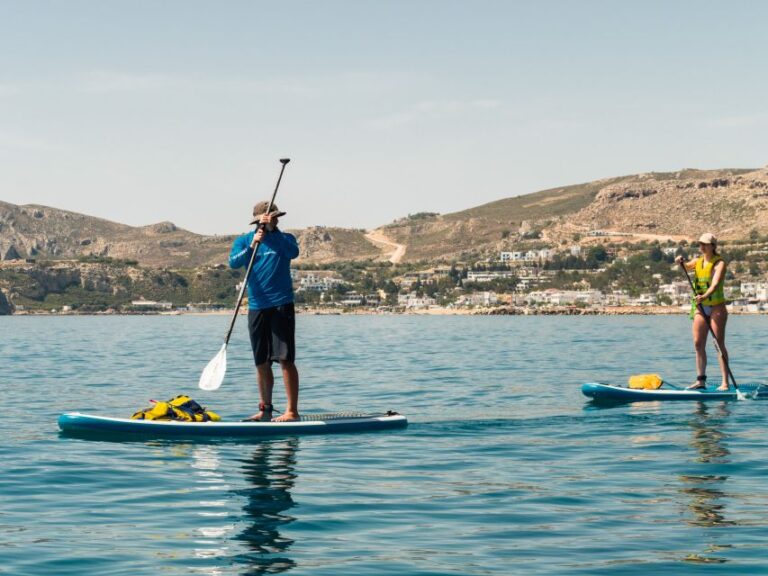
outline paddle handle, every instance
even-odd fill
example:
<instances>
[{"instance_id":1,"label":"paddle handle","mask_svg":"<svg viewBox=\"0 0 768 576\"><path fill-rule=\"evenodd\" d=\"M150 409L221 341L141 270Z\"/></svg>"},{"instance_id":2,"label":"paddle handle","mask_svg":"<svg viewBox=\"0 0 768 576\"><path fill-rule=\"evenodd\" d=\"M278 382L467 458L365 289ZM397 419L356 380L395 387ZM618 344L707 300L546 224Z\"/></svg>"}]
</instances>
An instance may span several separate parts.
<instances>
[{"instance_id":1,"label":"paddle handle","mask_svg":"<svg viewBox=\"0 0 768 576\"><path fill-rule=\"evenodd\" d=\"M243 299L249 276L253 267L260 243L258 240L252 244L252 252L240 290L234 311L224 342L225 347L228 345L238 314L241 303ZM280 160L282 165L276 185L268 206L266 213L270 213L283 176L285 168L290 159L285 158ZM256 228L256 232L264 227L263 223L259 223Z\"/></svg>"},{"instance_id":2,"label":"paddle handle","mask_svg":"<svg viewBox=\"0 0 768 576\"><path fill-rule=\"evenodd\" d=\"M695 305L704 318L710 334L712 335L715 348L718 354L723 361L728 375L733 383L734 388L738 390L738 386L731 370L727 356L723 354L718 342L718 340L711 325L711 318L707 315L703 306L699 301ZM680 261L680 265L684 272L692 289L694 299L698 294L694 284L684 262Z\"/></svg>"}]
</instances>

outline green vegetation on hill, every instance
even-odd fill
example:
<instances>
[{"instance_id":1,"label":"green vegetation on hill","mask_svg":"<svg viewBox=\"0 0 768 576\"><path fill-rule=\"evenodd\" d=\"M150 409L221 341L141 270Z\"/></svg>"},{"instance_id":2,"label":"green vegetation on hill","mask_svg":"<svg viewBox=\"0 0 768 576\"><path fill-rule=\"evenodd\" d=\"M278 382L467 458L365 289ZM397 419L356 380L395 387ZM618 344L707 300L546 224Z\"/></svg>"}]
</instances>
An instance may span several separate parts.
<instances>
[{"instance_id":1,"label":"green vegetation on hill","mask_svg":"<svg viewBox=\"0 0 768 576\"><path fill-rule=\"evenodd\" d=\"M243 276L243 271L229 269L223 266L194 269L145 269L119 262L77 263L66 264L60 262L53 264L47 263L0 269L0 286L10 293L14 305L18 308L31 311L59 309L64 305L78 311L101 311L109 308L124 309L130 306L131 301L140 299L171 302L175 308L192 303L208 303L213 305L232 306L236 297L236 286Z\"/></svg>"},{"instance_id":2,"label":"green vegetation on hill","mask_svg":"<svg viewBox=\"0 0 768 576\"><path fill-rule=\"evenodd\" d=\"M330 262L325 264L299 263L295 267L299 273L321 272L343 280L344 284L335 286L324 295L323 302L340 301L349 290L365 295L385 292L385 304L396 305L398 293L413 291L416 295L434 297L439 304L453 303L459 296L479 292L515 293L520 281L520 275L531 276L531 269L542 272L532 290L555 288L573 290L596 289L606 293L623 290L632 297L655 292L661 284L684 280L679 268L673 262L675 253L696 254L695 248L682 244L652 242L640 243L606 243L586 247L578 257L564 252L525 271L513 265L496 261L453 262L445 275L415 281L407 290L395 284L403 277L432 270L428 262L411 262L400 265L377 261ZM0 301L0 313L8 313L12 306L25 311L48 311L68 306L78 312L93 312L111 309L131 311L131 301L141 299L172 303L174 307L203 303L224 307L233 307L238 282L242 279L243 270L231 270L222 265L192 269L146 269L129 262L102 259L98 262L56 261L0 267L0 289L10 297ZM768 238L753 234L751 240L723 244L721 252L729 264L727 281L732 287L745 280L762 279L766 272L765 252L768 248ZM485 282L467 280L469 271L508 271L510 276ZM320 292L296 292L297 304L317 304L321 302ZM672 247L677 252L663 251Z\"/></svg>"}]
</instances>

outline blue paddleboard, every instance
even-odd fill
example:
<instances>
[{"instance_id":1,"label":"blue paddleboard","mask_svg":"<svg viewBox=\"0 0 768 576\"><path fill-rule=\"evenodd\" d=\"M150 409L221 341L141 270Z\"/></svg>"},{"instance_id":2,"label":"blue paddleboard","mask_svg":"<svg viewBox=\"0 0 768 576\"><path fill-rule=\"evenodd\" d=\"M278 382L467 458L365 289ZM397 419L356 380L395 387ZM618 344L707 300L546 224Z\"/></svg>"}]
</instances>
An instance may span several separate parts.
<instances>
[{"instance_id":1,"label":"blue paddleboard","mask_svg":"<svg viewBox=\"0 0 768 576\"><path fill-rule=\"evenodd\" d=\"M582 394L596 401L621 403L632 402L663 401L674 400L698 401L719 400L737 400L737 392L733 389L723 392L717 391L713 388L702 390L668 389L661 388L656 390L634 389L598 383L586 383L582 385ZM757 385L740 385L739 390L749 398L757 390ZM758 398L768 398L768 386L761 386L758 393Z\"/></svg>"},{"instance_id":2,"label":"blue paddleboard","mask_svg":"<svg viewBox=\"0 0 768 576\"><path fill-rule=\"evenodd\" d=\"M407 427L407 418L394 412L375 414L341 413L335 414L320 414L303 416L300 421L290 422L184 422L169 420L141 420L100 416L74 412L62 414L58 420L58 425L64 434L97 439L102 438L179 438L202 439L227 438L257 438L266 436L308 434L321 434L345 432L362 432Z\"/></svg>"}]
</instances>

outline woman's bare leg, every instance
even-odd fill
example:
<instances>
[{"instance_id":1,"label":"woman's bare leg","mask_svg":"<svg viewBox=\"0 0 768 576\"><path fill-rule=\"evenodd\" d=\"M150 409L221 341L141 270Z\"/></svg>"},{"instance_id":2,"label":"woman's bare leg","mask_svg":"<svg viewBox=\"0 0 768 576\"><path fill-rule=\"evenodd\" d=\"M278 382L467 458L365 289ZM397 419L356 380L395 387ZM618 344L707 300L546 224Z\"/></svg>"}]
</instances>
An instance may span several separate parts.
<instances>
[{"instance_id":1,"label":"woman's bare leg","mask_svg":"<svg viewBox=\"0 0 768 576\"><path fill-rule=\"evenodd\" d=\"M712 329L720 349L721 355L719 359L722 378L722 382L718 390L727 390L729 387L729 380L727 366L728 358L728 353L725 344L725 334L728 315L725 305L713 307L710 319Z\"/></svg>"},{"instance_id":2,"label":"woman's bare leg","mask_svg":"<svg viewBox=\"0 0 768 576\"><path fill-rule=\"evenodd\" d=\"M707 360L706 344L707 340L708 330L707 324L705 319L698 310L694 317L692 327L693 340L696 356L697 382L705 385L705 381L698 380L699 377L706 376Z\"/></svg>"}]
</instances>

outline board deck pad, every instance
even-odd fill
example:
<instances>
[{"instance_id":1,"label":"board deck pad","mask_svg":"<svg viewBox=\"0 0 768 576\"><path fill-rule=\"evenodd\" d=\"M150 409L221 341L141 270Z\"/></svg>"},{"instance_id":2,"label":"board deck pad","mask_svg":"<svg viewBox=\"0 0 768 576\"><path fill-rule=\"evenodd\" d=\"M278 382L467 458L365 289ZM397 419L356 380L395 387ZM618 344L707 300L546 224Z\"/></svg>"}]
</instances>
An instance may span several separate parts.
<instances>
[{"instance_id":1,"label":"board deck pad","mask_svg":"<svg viewBox=\"0 0 768 576\"><path fill-rule=\"evenodd\" d=\"M299 420L301 422L307 422L328 421L346 419L353 419L360 418L364 419L373 417L382 416L382 414L370 414L351 412L341 412L337 413L325 413L302 415ZM395 415L394 411L391 415Z\"/></svg>"}]
</instances>

